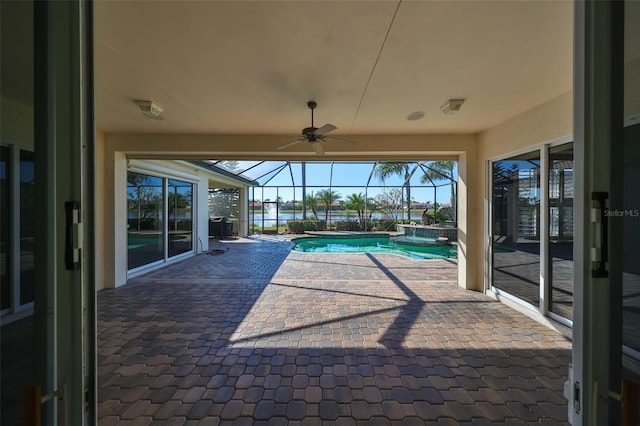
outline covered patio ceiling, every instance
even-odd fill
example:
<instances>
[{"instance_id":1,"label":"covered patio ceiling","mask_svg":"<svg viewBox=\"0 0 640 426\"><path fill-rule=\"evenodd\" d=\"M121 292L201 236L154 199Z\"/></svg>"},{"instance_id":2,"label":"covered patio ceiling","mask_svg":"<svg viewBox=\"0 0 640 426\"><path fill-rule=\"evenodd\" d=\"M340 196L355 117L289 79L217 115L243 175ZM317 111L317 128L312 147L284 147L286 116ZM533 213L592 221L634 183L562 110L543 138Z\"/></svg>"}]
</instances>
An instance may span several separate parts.
<instances>
[{"instance_id":1,"label":"covered patio ceiling","mask_svg":"<svg viewBox=\"0 0 640 426\"><path fill-rule=\"evenodd\" d=\"M381 1L249 1L167 2L103 1L95 3L96 128L106 133L218 134L223 135L243 134L266 138L281 137L283 144L294 139L311 122L307 101L318 101L315 118L317 128L328 122L336 126L335 136L451 133L466 134L484 131L534 106L572 90L572 1L407 1L385 0ZM150 99L163 107L162 120L151 120L140 113L135 99ZM439 108L450 98L466 99L458 114L446 115ZM408 120L409 113L424 112L423 119Z\"/></svg>"}]
</instances>

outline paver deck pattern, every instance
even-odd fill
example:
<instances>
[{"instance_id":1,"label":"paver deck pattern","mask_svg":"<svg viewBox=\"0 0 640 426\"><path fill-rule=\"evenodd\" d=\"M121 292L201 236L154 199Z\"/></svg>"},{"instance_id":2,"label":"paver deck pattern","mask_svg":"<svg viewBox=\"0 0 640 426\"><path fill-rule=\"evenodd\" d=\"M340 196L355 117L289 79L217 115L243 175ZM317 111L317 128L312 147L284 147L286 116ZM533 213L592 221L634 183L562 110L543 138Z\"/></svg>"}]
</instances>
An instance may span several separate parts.
<instances>
[{"instance_id":1,"label":"paver deck pattern","mask_svg":"<svg viewBox=\"0 0 640 426\"><path fill-rule=\"evenodd\" d=\"M393 255L298 253L288 251L291 243L274 238L211 242L211 248L224 248L223 255L199 255L132 279L127 285L98 293L99 424L310 425L483 424L567 424L567 404L562 392L570 356L570 343L564 337L481 293L462 290L456 285L457 265L452 260L418 261Z\"/></svg>"}]
</instances>

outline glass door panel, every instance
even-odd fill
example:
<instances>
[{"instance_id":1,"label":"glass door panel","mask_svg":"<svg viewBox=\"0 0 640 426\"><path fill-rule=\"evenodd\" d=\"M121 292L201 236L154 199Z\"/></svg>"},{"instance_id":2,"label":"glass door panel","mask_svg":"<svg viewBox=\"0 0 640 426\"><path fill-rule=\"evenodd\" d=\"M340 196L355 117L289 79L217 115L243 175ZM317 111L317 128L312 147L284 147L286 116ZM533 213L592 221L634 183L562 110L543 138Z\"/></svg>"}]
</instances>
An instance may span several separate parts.
<instances>
[{"instance_id":1,"label":"glass door panel","mask_svg":"<svg viewBox=\"0 0 640 426\"><path fill-rule=\"evenodd\" d=\"M623 280L622 309L623 345L634 352L632 356L640 362L640 200L640 123L640 104L638 94L640 90L640 33L639 29L640 15L640 2L625 1L625 10L624 83L625 87L624 102L624 113L626 121L624 132L623 195L623 210L610 220L623 220ZM635 372L640 375L640 370Z\"/></svg>"},{"instance_id":2,"label":"glass door panel","mask_svg":"<svg viewBox=\"0 0 640 426\"><path fill-rule=\"evenodd\" d=\"M529 153L494 162L492 173L492 284L494 288L508 293L535 306L539 306L540 296L540 187L540 151L534 151Z\"/></svg>"},{"instance_id":3,"label":"glass door panel","mask_svg":"<svg viewBox=\"0 0 640 426\"><path fill-rule=\"evenodd\" d=\"M34 179L35 175L34 164L34 152L22 150L20 152L20 270L20 304L22 305L34 301L34 241L35 233L34 229L35 209L35 186Z\"/></svg>"},{"instance_id":4,"label":"glass door panel","mask_svg":"<svg viewBox=\"0 0 640 426\"><path fill-rule=\"evenodd\" d=\"M625 140L623 201L624 211L617 213L620 217L614 217L609 220L623 220L623 312L622 316L623 326L623 344L640 354L640 245L638 241L640 233L640 124L625 127Z\"/></svg>"},{"instance_id":5,"label":"glass door panel","mask_svg":"<svg viewBox=\"0 0 640 426\"><path fill-rule=\"evenodd\" d=\"M549 233L550 283L551 287L549 307L550 311L568 319L573 319L573 233L574 167L573 142L558 146L549 148Z\"/></svg>"},{"instance_id":6,"label":"glass door panel","mask_svg":"<svg viewBox=\"0 0 640 426\"><path fill-rule=\"evenodd\" d=\"M168 179L168 210L167 214L168 222L168 256L170 257L193 250L193 243L193 184L177 180Z\"/></svg>"},{"instance_id":7,"label":"glass door panel","mask_svg":"<svg viewBox=\"0 0 640 426\"><path fill-rule=\"evenodd\" d=\"M162 178L137 173L129 172L128 177L127 197L128 201L128 269L132 269L164 259L163 216L164 205L163 200L164 187Z\"/></svg>"},{"instance_id":8,"label":"glass door panel","mask_svg":"<svg viewBox=\"0 0 640 426\"><path fill-rule=\"evenodd\" d=\"M0 1L0 31L1 51L0 94L2 104L0 119L2 142L11 146L0 146L0 305L4 315L0 329L0 422L2 426L25 425L25 388L34 384L36 364L41 371L48 369L50 364L45 366L36 355L34 333L46 329L47 325L35 319L31 312L24 305L34 301L34 239L33 220L35 215L34 200L34 154L31 150L34 142L34 24L33 1Z\"/></svg>"},{"instance_id":9,"label":"glass door panel","mask_svg":"<svg viewBox=\"0 0 640 426\"><path fill-rule=\"evenodd\" d=\"M11 262L10 237L10 190L10 148L2 145L0 148L0 310L10 309L11 303L11 289L10 268Z\"/></svg>"}]
</instances>

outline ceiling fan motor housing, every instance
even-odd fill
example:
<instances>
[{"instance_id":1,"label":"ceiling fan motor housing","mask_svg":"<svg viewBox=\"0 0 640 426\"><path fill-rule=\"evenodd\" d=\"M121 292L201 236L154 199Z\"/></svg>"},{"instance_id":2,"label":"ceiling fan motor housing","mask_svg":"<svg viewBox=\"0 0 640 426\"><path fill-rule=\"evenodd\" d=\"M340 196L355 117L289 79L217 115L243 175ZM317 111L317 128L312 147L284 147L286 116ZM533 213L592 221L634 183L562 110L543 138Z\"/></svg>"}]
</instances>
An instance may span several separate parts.
<instances>
[{"instance_id":1,"label":"ceiling fan motor housing","mask_svg":"<svg viewBox=\"0 0 640 426\"><path fill-rule=\"evenodd\" d=\"M318 129L316 127L310 126L312 127L307 127L302 130L302 135L306 137L308 140L312 141L316 140L317 136L314 132Z\"/></svg>"}]
</instances>

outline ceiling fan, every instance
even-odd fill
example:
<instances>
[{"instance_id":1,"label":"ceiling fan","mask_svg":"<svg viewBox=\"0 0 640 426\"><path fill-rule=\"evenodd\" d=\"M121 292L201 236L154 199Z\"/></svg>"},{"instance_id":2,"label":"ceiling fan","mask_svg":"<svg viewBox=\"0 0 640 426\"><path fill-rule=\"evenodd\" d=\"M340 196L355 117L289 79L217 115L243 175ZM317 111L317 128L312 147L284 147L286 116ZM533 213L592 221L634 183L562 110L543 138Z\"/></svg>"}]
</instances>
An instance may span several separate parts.
<instances>
[{"instance_id":1,"label":"ceiling fan","mask_svg":"<svg viewBox=\"0 0 640 426\"><path fill-rule=\"evenodd\" d=\"M301 130L301 137L289 143L277 147L276 150L281 150L305 141L311 144L316 154L320 156L324 154L324 150L320 142L325 141L327 133L337 129L337 127L328 123L319 128L314 127L314 110L317 106L316 101L309 101L307 105L311 111L311 126ZM331 139L336 139L355 144L355 141L332 137Z\"/></svg>"}]
</instances>

